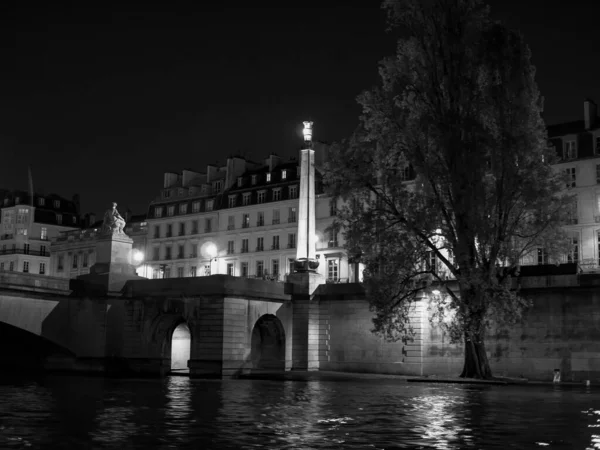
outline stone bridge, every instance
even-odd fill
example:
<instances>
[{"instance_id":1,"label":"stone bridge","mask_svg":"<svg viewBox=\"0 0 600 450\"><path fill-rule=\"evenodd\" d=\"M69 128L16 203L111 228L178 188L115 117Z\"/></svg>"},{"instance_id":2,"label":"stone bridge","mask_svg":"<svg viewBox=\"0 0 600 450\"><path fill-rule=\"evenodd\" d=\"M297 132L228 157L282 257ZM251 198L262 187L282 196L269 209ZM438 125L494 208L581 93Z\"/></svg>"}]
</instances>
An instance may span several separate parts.
<instances>
[{"instance_id":1,"label":"stone bridge","mask_svg":"<svg viewBox=\"0 0 600 450\"><path fill-rule=\"evenodd\" d=\"M211 277L128 281L119 296L101 295L76 282L49 277L3 271L0 275L0 331L2 335L3 364L27 368L32 366L66 370L161 375L173 370L173 357L185 357L183 368L188 365L190 376L212 377L232 376L253 371L303 369L318 366L318 308L311 307L311 296L292 284L217 275ZM179 338L187 345L187 350L175 349Z\"/></svg>"}]
</instances>

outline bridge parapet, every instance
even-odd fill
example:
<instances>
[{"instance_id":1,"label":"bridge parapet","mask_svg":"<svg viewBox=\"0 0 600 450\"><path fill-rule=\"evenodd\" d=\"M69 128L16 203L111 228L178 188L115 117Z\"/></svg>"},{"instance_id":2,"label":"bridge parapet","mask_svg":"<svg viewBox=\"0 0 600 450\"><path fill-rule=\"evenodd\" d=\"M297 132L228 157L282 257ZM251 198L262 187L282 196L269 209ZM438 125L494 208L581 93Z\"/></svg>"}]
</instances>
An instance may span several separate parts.
<instances>
[{"instance_id":1,"label":"bridge parapet","mask_svg":"<svg viewBox=\"0 0 600 450\"><path fill-rule=\"evenodd\" d=\"M0 288L21 290L25 291L46 292L48 293L69 295L71 291L69 288L69 279L27 273L6 271L0 271Z\"/></svg>"}]
</instances>

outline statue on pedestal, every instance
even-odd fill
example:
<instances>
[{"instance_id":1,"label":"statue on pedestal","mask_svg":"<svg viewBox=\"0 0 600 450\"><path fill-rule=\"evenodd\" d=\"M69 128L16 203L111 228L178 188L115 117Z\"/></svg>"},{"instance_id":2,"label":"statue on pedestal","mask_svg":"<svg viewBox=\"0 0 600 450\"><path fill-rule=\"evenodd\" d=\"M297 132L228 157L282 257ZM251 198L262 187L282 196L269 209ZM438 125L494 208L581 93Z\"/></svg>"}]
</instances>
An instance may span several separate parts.
<instances>
[{"instance_id":1,"label":"statue on pedestal","mask_svg":"<svg viewBox=\"0 0 600 450\"><path fill-rule=\"evenodd\" d=\"M102 232L105 234L125 234L123 231L126 222L125 221L116 208L118 203L112 202L112 208L107 210L104 215L104 218L102 228Z\"/></svg>"}]
</instances>

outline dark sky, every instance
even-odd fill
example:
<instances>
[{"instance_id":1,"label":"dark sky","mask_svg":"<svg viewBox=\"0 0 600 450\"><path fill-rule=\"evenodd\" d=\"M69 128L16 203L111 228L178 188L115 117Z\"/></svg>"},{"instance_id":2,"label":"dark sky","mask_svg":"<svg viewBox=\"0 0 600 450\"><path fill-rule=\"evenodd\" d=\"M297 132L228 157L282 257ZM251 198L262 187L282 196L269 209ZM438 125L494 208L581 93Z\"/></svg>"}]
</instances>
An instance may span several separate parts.
<instances>
[{"instance_id":1,"label":"dark sky","mask_svg":"<svg viewBox=\"0 0 600 450\"><path fill-rule=\"evenodd\" d=\"M35 189L68 197L80 193L83 212L102 212L111 201L117 201L122 212L128 207L136 213L144 212L162 186L162 172L189 168L204 171L206 163L223 162L228 155L242 153L257 161L273 151L285 157L295 153L300 143L301 121L309 118L315 122L315 138L329 142L349 135L359 121L355 95L377 81L377 61L394 51L394 39L385 32L385 19L377 1L356 2L323 1L309 8L310 2L279 2L283 7L234 7L235 2L179 3L174 1L135 3L77 2L75 7L25 2L0 10L1 59L0 84L0 187L27 189L27 166L31 163ZM547 103L545 116L548 123L580 119L585 96L600 99L600 65L596 56L598 11L593 1L574 0L567 4L537 0L492 0L492 15L523 31L532 49L538 83Z\"/></svg>"}]
</instances>

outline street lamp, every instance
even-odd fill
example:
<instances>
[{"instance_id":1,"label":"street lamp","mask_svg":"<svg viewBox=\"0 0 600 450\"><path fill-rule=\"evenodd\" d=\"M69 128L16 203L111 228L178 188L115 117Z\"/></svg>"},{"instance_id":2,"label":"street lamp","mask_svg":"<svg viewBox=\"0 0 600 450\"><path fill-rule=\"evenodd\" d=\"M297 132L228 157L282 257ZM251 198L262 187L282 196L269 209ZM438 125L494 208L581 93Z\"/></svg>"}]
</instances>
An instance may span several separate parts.
<instances>
[{"instance_id":1,"label":"street lamp","mask_svg":"<svg viewBox=\"0 0 600 450\"><path fill-rule=\"evenodd\" d=\"M216 255L217 257L218 251L216 245L212 243L210 243L205 247L205 251L207 255L208 255L210 259L209 262L210 273L212 276L212 263L213 259L216 260Z\"/></svg>"},{"instance_id":2,"label":"street lamp","mask_svg":"<svg viewBox=\"0 0 600 450\"><path fill-rule=\"evenodd\" d=\"M144 258L144 254L142 251L135 249L133 251L133 259L136 264L139 264L143 262Z\"/></svg>"},{"instance_id":3,"label":"street lamp","mask_svg":"<svg viewBox=\"0 0 600 450\"><path fill-rule=\"evenodd\" d=\"M303 124L304 126L303 131L304 141L307 146L307 148L311 148L312 146L312 142L313 122L311 121L304 121Z\"/></svg>"}]
</instances>

